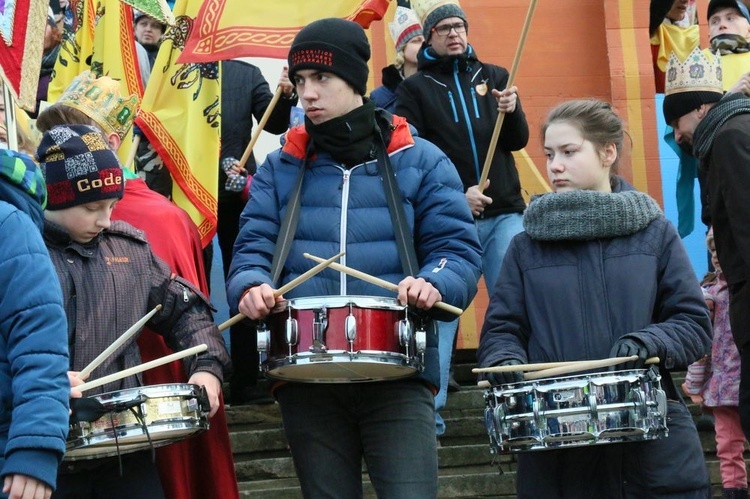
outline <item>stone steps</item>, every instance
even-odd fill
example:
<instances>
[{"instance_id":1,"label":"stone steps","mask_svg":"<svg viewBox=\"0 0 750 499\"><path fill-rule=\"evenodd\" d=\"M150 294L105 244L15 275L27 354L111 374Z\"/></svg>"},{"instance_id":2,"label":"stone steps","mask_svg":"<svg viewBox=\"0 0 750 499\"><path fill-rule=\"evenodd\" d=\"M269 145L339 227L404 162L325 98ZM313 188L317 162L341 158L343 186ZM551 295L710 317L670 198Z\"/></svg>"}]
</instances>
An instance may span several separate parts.
<instances>
[{"instance_id":1,"label":"stone steps","mask_svg":"<svg viewBox=\"0 0 750 499\"><path fill-rule=\"evenodd\" d=\"M446 432L441 438L438 450L440 498L510 498L515 496L515 459L513 455L495 456L490 453L484 418L485 403L482 390L476 387L476 377L471 372L472 364L466 362L456 366L455 377L463 387L461 391L449 394L447 405L443 413L446 423ZM285 437L281 428L281 417L277 404L228 407L227 414L239 488L242 497L285 499L302 497ZM700 435L716 497L721 497L721 483L713 430L709 425ZM366 498L377 497L363 466L363 490ZM694 418L699 418L700 409L689 403ZM677 374L675 382L681 383L684 376Z\"/></svg>"}]
</instances>

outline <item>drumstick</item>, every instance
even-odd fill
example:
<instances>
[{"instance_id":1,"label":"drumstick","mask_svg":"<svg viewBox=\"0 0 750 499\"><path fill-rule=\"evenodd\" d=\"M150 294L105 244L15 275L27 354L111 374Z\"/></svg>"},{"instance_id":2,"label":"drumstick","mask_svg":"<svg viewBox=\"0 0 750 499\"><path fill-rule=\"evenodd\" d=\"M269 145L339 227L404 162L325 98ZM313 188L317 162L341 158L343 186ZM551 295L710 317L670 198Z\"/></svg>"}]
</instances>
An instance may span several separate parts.
<instances>
[{"instance_id":1,"label":"drumstick","mask_svg":"<svg viewBox=\"0 0 750 499\"><path fill-rule=\"evenodd\" d=\"M254 131L248 144L239 162L239 167L243 168L249 159L253 149L272 112L279 100L283 92L282 86L277 87L277 88L258 125Z\"/></svg>"},{"instance_id":2,"label":"drumstick","mask_svg":"<svg viewBox=\"0 0 750 499\"><path fill-rule=\"evenodd\" d=\"M375 285L394 292L398 293L398 286L392 283L340 264L332 263L330 266L331 268L360 279ZM459 316L463 314L463 310L459 308L440 301L435 303L435 307L453 314ZM308 253L303 253L303 257L318 261L324 261L319 257L314 256Z\"/></svg>"},{"instance_id":3,"label":"drumstick","mask_svg":"<svg viewBox=\"0 0 750 499\"><path fill-rule=\"evenodd\" d=\"M126 369L80 385L76 387L79 391L83 392L127 377L150 369L206 351L208 347L205 343L191 348L165 356L143 364Z\"/></svg>"},{"instance_id":4,"label":"drumstick","mask_svg":"<svg viewBox=\"0 0 750 499\"><path fill-rule=\"evenodd\" d=\"M127 330L88 365L78 373L77 378L84 378L88 375L116 350L127 341L130 337L136 333L163 307L159 304Z\"/></svg>"},{"instance_id":5,"label":"drumstick","mask_svg":"<svg viewBox=\"0 0 750 499\"><path fill-rule=\"evenodd\" d=\"M543 363L525 364L507 365L493 366L481 368L473 368L472 373L508 372L525 371L534 371L557 367L574 364L581 361L562 361L560 362L551 362Z\"/></svg>"},{"instance_id":6,"label":"drumstick","mask_svg":"<svg viewBox=\"0 0 750 499\"><path fill-rule=\"evenodd\" d=\"M345 251L343 251L326 260L321 259L320 263L291 281L275 291L274 292L274 297L279 297L320 272L329 266L333 264L333 262L345 254ZM234 316L220 325L217 330L222 331L246 318L244 314L239 313Z\"/></svg>"}]
</instances>

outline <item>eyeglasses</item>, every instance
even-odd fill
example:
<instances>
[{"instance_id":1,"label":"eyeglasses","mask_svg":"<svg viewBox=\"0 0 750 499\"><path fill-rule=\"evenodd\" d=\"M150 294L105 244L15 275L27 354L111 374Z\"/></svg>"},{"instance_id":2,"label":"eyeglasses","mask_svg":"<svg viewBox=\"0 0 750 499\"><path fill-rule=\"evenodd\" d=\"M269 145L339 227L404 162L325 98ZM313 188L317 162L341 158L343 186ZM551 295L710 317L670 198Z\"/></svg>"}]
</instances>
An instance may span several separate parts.
<instances>
[{"instance_id":1,"label":"eyeglasses","mask_svg":"<svg viewBox=\"0 0 750 499\"><path fill-rule=\"evenodd\" d=\"M448 36L452 29L457 34L464 34L467 30L467 22L460 22L458 23L450 24L446 24L435 27L430 30L440 36Z\"/></svg>"}]
</instances>

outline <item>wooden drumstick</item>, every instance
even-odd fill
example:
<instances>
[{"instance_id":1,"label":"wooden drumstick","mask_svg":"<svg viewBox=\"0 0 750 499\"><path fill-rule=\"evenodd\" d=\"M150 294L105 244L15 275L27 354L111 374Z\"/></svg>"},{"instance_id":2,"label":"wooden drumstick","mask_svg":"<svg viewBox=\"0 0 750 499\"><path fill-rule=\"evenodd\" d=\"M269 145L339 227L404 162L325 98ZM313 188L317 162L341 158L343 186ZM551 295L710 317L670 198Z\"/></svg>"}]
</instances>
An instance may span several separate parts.
<instances>
[{"instance_id":1,"label":"wooden drumstick","mask_svg":"<svg viewBox=\"0 0 750 499\"><path fill-rule=\"evenodd\" d=\"M247 146L239 162L239 167L243 168L249 159L253 149L271 114L283 93L282 87L278 86L258 125L255 129Z\"/></svg>"},{"instance_id":2,"label":"wooden drumstick","mask_svg":"<svg viewBox=\"0 0 750 499\"><path fill-rule=\"evenodd\" d=\"M334 261L342 257L346 253L343 251L326 260L320 259L320 263L283 286L275 291L274 292L274 297L279 297L320 272L329 266L334 264ZM220 325L218 327L218 331L222 331L241 321L246 317L244 314L239 313L234 316Z\"/></svg>"},{"instance_id":3,"label":"wooden drumstick","mask_svg":"<svg viewBox=\"0 0 750 499\"><path fill-rule=\"evenodd\" d=\"M472 373L510 372L523 371L534 371L557 367L570 365L581 361L563 361L561 362L549 362L543 363L523 364L509 365L493 366L481 368L473 368Z\"/></svg>"},{"instance_id":4,"label":"wooden drumstick","mask_svg":"<svg viewBox=\"0 0 750 499\"><path fill-rule=\"evenodd\" d=\"M84 378L87 376L107 358L122 345L132 336L136 333L163 307L159 304L127 330L88 365L78 373L77 378Z\"/></svg>"},{"instance_id":5,"label":"wooden drumstick","mask_svg":"<svg viewBox=\"0 0 750 499\"><path fill-rule=\"evenodd\" d=\"M159 358L143 364L126 369L80 385L76 387L79 391L83 392L127 377L150 369L206 351L208 347L205 343L194 347Z\"/></svg>"},{"instance_id":6,"label":"wooden drumstick","mask_svg":"<svg viewBox=\"0 0 750 499\"><path fill-rule=\"evenodd\" d=\"M571 365L552 368L524 374L525 380L531 380L560 375L575 372L608 367L631 361L637 360L638 356L634 355L629 357L617 357L599 360L581 361ZM661 360L657 357L652 357L645 360L645 365L656 364Z\"/></svg>"},{"instance_id":7,"label":"wooden drumstick","mask_svg":"<svg viewBox=\"0 0 750 499\"><path fill-rule=\"evenodd\" d=\"M360 279L385 289L398 293L398 286L390 282L340 264L332 263L330 266L331 268ZM440 301L435 303L435 307L454 314L454 315L459 316L463 314L463 310L459 308ZM305 257L322 263L323 259L307 253L303 253L304 258Z\"/></svg>"}]
</instances>

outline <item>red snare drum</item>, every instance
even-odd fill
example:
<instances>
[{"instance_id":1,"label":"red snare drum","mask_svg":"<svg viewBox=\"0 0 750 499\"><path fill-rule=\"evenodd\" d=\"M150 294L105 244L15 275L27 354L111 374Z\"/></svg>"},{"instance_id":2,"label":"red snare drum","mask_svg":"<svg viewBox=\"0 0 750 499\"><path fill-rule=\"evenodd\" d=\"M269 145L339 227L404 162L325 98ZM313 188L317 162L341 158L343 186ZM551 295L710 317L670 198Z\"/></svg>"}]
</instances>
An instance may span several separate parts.
<instances>
[{"instance_id":1,"label":"red snare drum","mask_svg":"<svg viewBox=\"0 0 750 499\"><path fill-rule=\"evenodd\" d=\"M407 307L399 305L395 299L364 296L325 296L293 299L280 305L266 320L267 328L258 327L258 350L267 357L261 364L261 369L267 376L281 380L318 383L360 382L377 381L409 377L423 369L423 354L426 347L426 335L423 329L416 331L408 315Z\"/></svg>"}]
</instances>

